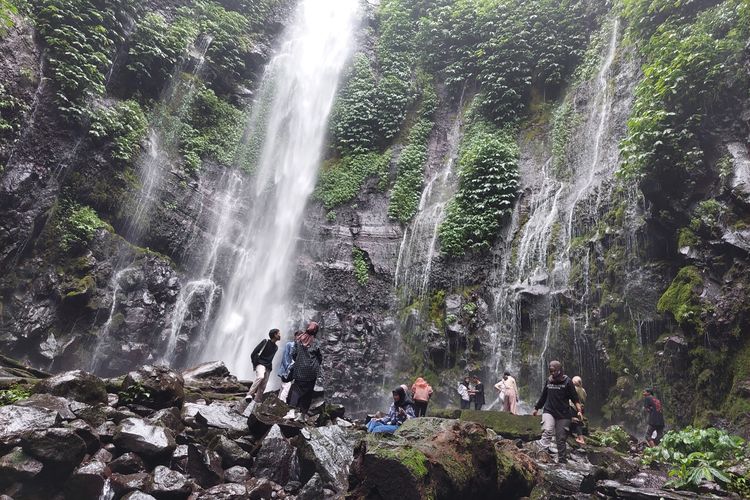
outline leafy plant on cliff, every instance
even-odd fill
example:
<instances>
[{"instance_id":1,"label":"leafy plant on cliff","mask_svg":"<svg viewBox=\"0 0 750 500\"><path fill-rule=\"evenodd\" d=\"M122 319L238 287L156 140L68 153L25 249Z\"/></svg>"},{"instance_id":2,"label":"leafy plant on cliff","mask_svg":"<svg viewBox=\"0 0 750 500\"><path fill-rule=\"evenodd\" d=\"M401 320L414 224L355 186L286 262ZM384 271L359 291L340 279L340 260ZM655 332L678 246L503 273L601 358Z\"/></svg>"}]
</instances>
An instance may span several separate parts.
<instances>
[{"instance_id":1,"label":"leafy plant on cliff","mask_svg":"<svg viewBox=\"0 0 750 500\"><path fill-rule=\"evenodd\" d=\"M105 90L105 75L110 66L115 44L121 41L125 30L124 25L126 17L134 15L138 3L133 0L41 0L31 6L38 33L47 49L49 65L48 75L53 81L56 88L56 98L59 108L67 118L75 122L81 122L84 117L85 102L88 97L103 95Z\"/></svg>"},{"instance_id":2,"label":"leafy plant on cliff","mask_svg":"<svg viewBox=\"0 0 750 500\"><path fill-rule=\"evenodd\" d=\"M19 401L29 398L31 395L30 389L17 385L16 385L8 389L0 390L0 406L4 406L13 404Z\"/></svg>"},{"instance_id":3,"label":"leafy plant on cliff","mask_svg":"<svg viewBox=\"0 0 750 500\"><path fill-rule=\"evenodd\" d=\"M9 93L4 85L0 82L0 137L15 133L19 130L21 125L23 114L28 108L26 104L20 99Z\"/></svg>"},{"instance_id":4,"label":"leafy plant on cliff","mask_svg":"<svg viewBox=\"0 0 750 500\"><path fill-rule=\"evenodd\" d=\"M460 181L458 193L447 205L445 220L440 224L439 233L442 250L451 255L460 255L470 248L486 248L493 242L504 219L510 212L518 191L518 148L514 138L510 132L499 130L490 125L478 123L467 136L459 160L459 173Z\"/></svg>"},{"instance_id":5,"label":"leafy plant on cliff","mask_svg":"<svg viewBox=\"0 0 750 500\"><path fill-rule=\"evenodd\" d=\"M387 180L388 170L392 155L390 149L381 154L373 152L356 154L327 162L323 166L314 196L322 202L325 208L329 210L354 199L359 192L365 180L370 176L377 175L380 179L379 185L383 186Z\"/></svg>"},{"instance_id":6,"label":"leafy plant on cliff","mask_svg":"<svg viewBox=\"0 0 750 500\"><path fill-rule=\"evenodd\" d=\"M676 321L682 325L690 325L694 327L699 327L701 323L700 316L702 309L698 290L703 286L703 280L699 270L693 266L686 266L681 269L670 285L658 301L657 308L659 312L668 312L672 314Z\"/></svg>"},{"instance_id":7,"label":"leafy plant on cliff","mask_svg":"<svg viewBox=\"0 0 750 500\"><path fill-rule=\"evenodd\" d=\"M13 25L13 20L12 16L18 12L17 7L9 0L0 0L0 37L4 36L9 28Z\"/></svg>"},{"instance_id":8,"label":"leafy plant on cliff","mask_svg":"<svg viewBox=\"0 0 750 500\"><path fill-rule=\"evenodd\" d=\"M369 61L365 55L359 53L354 59L353 66L344 85L337 98L331 117L331 129L334 142L338 150L345 154L367 151L375 147L378 135L377 124L376 81Z\"/></svg>"},{"instance_id":9,"label":"leafy plant on cliff","mask_svg":"<svg viewBox=\"0 0 750 500\"><path fill-rule=\"evenodd\" d=\"M58 213L56 214L57 222L55 227L60 244L60 248L65 252L86 246L93 238L97 230L110 227L101 220L93 209L87 206L83 206L71 200L63 200L58 207Z\"/></svg>"},{"instance_id":10,"label":"leafy plant on cliff","mask_svg":"<svg viewBox=\"0 0 750 500\"><path fill-rule=\"evenodd\" d=\"M352 258L354 269L355 278L360 285L365 285L369 280L369 267L366 261L364 252L359 247L352 247Z\"/></svg>"},{"instance_id":11,"label":"leafy plant on cliff","mask_svg":"<svg viewBox=\"0 0 750 500\"><path fill-rule=\"evenodd\" d=\"M112 158L126 164L132 161L140 151L140 143L147 131L148 123L145 115L140 105L135 101L129 100L118 103L112 107L101 105L93 107L89 112L90 122L89 134L98 142L103 143L111 140L112 146Z\"/></svg>"}]
</instances>

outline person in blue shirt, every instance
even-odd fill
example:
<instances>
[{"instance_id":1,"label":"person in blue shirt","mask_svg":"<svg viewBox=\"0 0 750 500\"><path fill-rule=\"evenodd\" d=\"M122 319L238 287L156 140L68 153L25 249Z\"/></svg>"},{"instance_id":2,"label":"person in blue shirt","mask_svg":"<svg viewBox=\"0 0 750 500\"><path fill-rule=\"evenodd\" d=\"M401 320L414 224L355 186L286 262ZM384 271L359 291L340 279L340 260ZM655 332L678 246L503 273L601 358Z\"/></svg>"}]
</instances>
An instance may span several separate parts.
<instances>
[{"instance_id":1,"label":"person in blue shirt","mask_svg":"<svg viewBox=\"0 0 750 500\"><path fill-rule=\"evenodd\" d=\"M407 399L405 390L401 386L392 391L393 397L393 402L390 407L388 414L384 417L379 419L372 419L368 424L368 432L373 433L394 433L402 423L407 420L415 417L414 409L410 399Z\"/></svg>"},{"instance_id":2,"label":"person in blue shirt","mask_svg":"<svg viewBox=\"0 0 750 500\"><path fill-rule=\"evenodd\" d=\"M295 342L305 331L299 330L294 333L294 339L286 343L283 350L281 364L278 370L278 375L281 379L282 383L278 398L282 401L286 403L293 381L293 369L294 361L292 355L294 348Z\"/></svg>"}]
</instances>

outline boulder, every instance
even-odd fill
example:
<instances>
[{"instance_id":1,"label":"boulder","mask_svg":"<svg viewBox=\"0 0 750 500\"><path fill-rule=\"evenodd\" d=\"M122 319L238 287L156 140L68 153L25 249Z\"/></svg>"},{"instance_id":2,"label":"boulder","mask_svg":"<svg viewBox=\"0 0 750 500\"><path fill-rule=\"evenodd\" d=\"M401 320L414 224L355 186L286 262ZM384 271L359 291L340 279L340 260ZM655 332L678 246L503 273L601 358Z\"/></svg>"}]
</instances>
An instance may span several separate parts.
<instances>
[{"instance_id":1,"label":"boulder","mask_svg":"<svg viewBox=\"0 0 750 500\"><path fill-rule=\"evenodd\" d=\"M172 470L176 470L183 473L187 473L188 447L188 445L178 445L175 449L170 460L170 467Z\"/></svg>"},{"instance_id":2,"label":"boulder","mask_svg":"<svg viewBox=\"0 0 750 500\"><path fill-rule=\"evenodd\" d=\"M238 465L245 467L252 467L253 459L251 455L240 447L237 443L222 435L215 438L208 447L221 456L223 467L228 468Z\"/></svg>"},{"instance_id":3,"label":"boulder","mask_svg":"<svg viewBox=\"0 0 750 500\"><path fill-rule=\"evenodd\" d=\"M38 475L41 471L43 467L42 463L25 453L21 447L16 447L7 454L0 458L0 478L11 481L23 481L31 479Z\"/></svg>"},{"instance_id":4,"label":"boulder","mask_svg":"<svg viewBox=\"0 0 750 500\"><path fill-rule=\"evenodd\" d=\"M705 495L688 492L678 492L652 488L642 488L625 485L613 480L606 480L597 482L596 491L610 498L640 500L675 500L702 499L711 498Z\"/></svg>"},{"instance_id":5,"label":"boulder","mask_svg":"<svg viewBox=\"0 0 750 500\"><path fill-rule=\"evenodd\" d=\"M49 462L71 466L78 465L86 453L86 444L77 434L74 429L66 428L51 428L43 431L34 431L23 436L22 441L23 450L28 454L44 462Z\"/></svg>"},{"instance_id":6,"label":"boulder","mask_svg":"<svg viewBox=\"0 0 750 500\"><path fill-rule=\"evenodd\" d=\"M267 436L263 439L261 448L256 457L252 470L252 476L266 478L278 484L283 485L290 481L299 479L300 472L297 451L284 436L278 426L274 425L271 429Z\"/></svg>"},{"instance_id":7,"label":"boulder","mask_svg":"<svg viewBox=\"0 0 750 500\"><path fill-rule=\"evenodd\" d=\"M227 432L230 436L234 436L238 437L247 433L248 429L246 419L231 406L233 405L223 402L215 402L206 406L200 405L195 415L195 422L200 425L223 430Z\"/></svg>"},{"instance_id":8,"label":"boulder","mask_svg":"<svg viewBox=\"0 0 750 500\"><path fill-rule=\"evenodd\" d=\"M460 420L479 423L492 430L503 438L510 439L520 439L524 441L533 441L541 439L541 431L540 418L529 415L514 415L507 412L489 411L463 410L460 414Z\"/></svg>"},{"instance_id":9,"label":"boulder","mask_svg":"<svg viewBox=\"0 0 750 500\"><path fill-rule=\"evenodd\" d=\"M244 467L240 466L233 466L224 471L224 481L228 483L236 483L240 484L245 482L250 477L250 473L248 469Z\"/></svg>"},{"instance_id":10,"label":"boulder","mask_svg":"<svg viewBox=\"0 0 750 500\"><path fill-rule=\"evenodd\" d=\"M73 429L76 433L86 444L87 453L94 453L99 449L101 444L97 432L83 420L79 419L64 423L65 427Z\"/></svg>"},{"instance_id":11,"label":"boulder","mask_svg":"<svg viewBox=\"0 0 750 500\"><path fill-rule=\"evenodd\" d=\"M557 464L540 464L539 468L541 477L538 484L532 492L532 498L547 498L562 495L571 495L579 493L593 494L598 480L606 479L606 473L603 469L584 463L570 462L563 467Z\"/></svg>"},{"instance_id":12,"label":"boulder","mask_svg":"<svg viewBox=\"0 0 750 500\"><path fill-rule=\"evenodd\" d=\"M16 403L17 406L32 407L50 410L57 411L62 420L75 420L77 417L70 408L70 401L62 397L56 396L49 394L34 394L26 400Z\"/></svg>"},{"instance_id":13,"label":"boulder","mask_svg":"<svg viewBox=\"0 0 750 500\"><path fill-rule=\"evenodd\" d=\"M156 498L152 496L141 491L133 491L121 497L121 500L156 500Z\"/></svg>"},{"instance_id":14,"label":"boulder","mask_svg":"<svg viewBox=\"0 0 750 500\"><path fill-rule=\"evenodd\" d=\"M97 460L90 460L77 467L68 480L65 486L66 493L68 498L74 498L82 500L98 500L102 494L107 480L110 475L110 472L106 464Z\"/></svg>"},{"instance_id":15,"label":"boulder","mask_svg":"<svg viewBox=\"0 0 750 500\"><path fill-rule=\"evenodd\" d=\"M122 382L122 392L130 395L132 402L151 408L159 409L182 406L185 397L183 377L179 373L164 366L154 366L146 365L137 370L129 372Z\"/></svg>"},{"instance_id":16,"label":"boulder","mask_svg":"<svg viewBox=\"0 0 750 500\"><path fill-rule=\"evenodd\" d=\"M148 493L159 499L184 499L188 497L192 491L193 487L192 482L185 476L177 471L173 471L166 467L159 465L154 470L148 484Z\"/></svg>"},{"instance_id":17,"label":"boulder","mask_svg":"<svg viewBox=\"0 0 750 500\"><path fill-rule=\"evenodd\" d=\"M148 424L147 422L141 419L133 418L127 418L120 423L115 432L113 439L114 444L120 449L134 452L147 458L163 456L171 454L174 450L176 446L175 438L170 430Z\"/></svg>"},{"instance_id":18,"label":"boulder","mask_svg":"<svg viewBox=\"0 0 750 500\"><path fill-rule=\"evenodd\" d=\"M325 485L331 485L338 491L345 491L350 467L353 459L353 450L357 443L364 437L363 433L352 432L338 426L330 426L318 428L305 428L299 436L293 438L292 442L297 448L302 471L311 471L307 474L317 473ZM310 477L303 473L302 478L304 480Z\"/></svg>"},{"instance_id":19,"label":"boulder","mask_svg":"<svg viewBox=\"0 0 750 500\"><path fill-rule=\"evenodd\" d=\"M0 406L0 444L7 445L17 441L22 435L33 431L46 429L55 426L61 422L61 417L57 411L34 407L25 407L14 405L8 405L6 406Z\"/></svg>"},{"instance_id":20,"label":"boulder","mask_svg":"<svg viewBox=\"0 0 750 500\"><path fill-rule=\"evenodd\" d=\"M268 394L264 397L262 402L249 406L250 412L247 421L250 433L259 438L263 436L275 425L279 426L285 435L289 437L299 434L300 430L304 425L303 423L288 419L283 418L292 408L273 395Z\"/></svg>"},{"instance_id":21,"label":"boulder","mask_svg":"<svg viewBox=\"0 0 750 500\"><path fill-rule=\"evenodd\" d=\"M518 498L529 494L533 485L534 472L528 462L515 463L515 457L496 447L495 437L478 423L455 420L428 418L410 419L404 423L394 436L367 435L355 448L350 479L350 496L366 498L376 494L384 498L419 499L427 497L438 499L467 498ZM510 473L506 471L514 468L521 470Z\"/></svg>"},{"instance_id":22,"label":"boulder","mask_svg":"<svg viewBox=\"0 0 750 500\"><path fill-rule=\"evenodd\" d=\"M76 370L62 373L43 380L36 385L34 389L34 393L43 393L63 397L85 403L92 404L102 403L107 405L108 399L104 381L98 377L90 373L80 370Z\"/></svg>"},{"instance_id":23,"label":"boulder","mask_svg":"<svg viewBox=\"0 0 750 500\"><path fill-rule=\"evenodd\" d=\"M139 472L137 473L127 474L113 473L110 477L110 482L112 489L117 496L130 492L140 490L146 490L149 486L150 474L143 472Z\"/></svg>"},{"instance_id":24,"label":"boulder","mask_svg":"<svg viewBox=\"0 0 750 500\"><path fill-rule=\"evenodd\" d=\"M197 484L204 488L208 488L217 485L223 481L223 470L221 466L221 457L215 452L209 449L200 448L194 444L188 445L187 474L195 480Z\"/></svg>"},{"instance_id":25,"label":"boulder","mask_svg":"<svg viewBox=\"0 0 750 500\"><path fill-rule=\"evenodd\" d=\"M146 420L149 424L170 429L173 433L178 434L184 430L184 426L181 419L180 411L175 407L170 407L172 408L161 409L149 416Z\"/></svg>"},{"instance_id":26,"label":"boulder","mask_svg":"<svg viewBox=\"0 0 750 500\"><path fill-rule=\"evenodd\" d=\"M136 454L132 452L127 452L110 462L109 467L113 473L125 474L131 474L145 471L146 467L142 459Z\"/></svg>"},{"instance_id":27,"label":"boulder","mask_svg":"<svg viewBox=\"0 0 750 500\"><path fill-rule=\"evenodd\" d=\"M323 482L320 476L316 473L304 486L300 491L296 498L298 500L317 500L323 497Z\"/></svg>"},{"instance_id":28,"label":"boulder","mask_svg":"<svg viewBox=\"0 0 750 500\"><path fill-rule=\"evenodd\" d=\"M216 378L222 378L230 376L230 373L223 361L205 362L201 364L183 371L182 374L185 383L189 383L196 380L202 380Z\"/></svg>"},{"instance_id":29,"label":"boulder","mask_svg":"<svg viewBox=\"0 0 750 500\"><path fill-rule=\"evenodd\" d=\"M258 478L253 478L246 483L247 498L251 500L263 500L270 499L274 493L277 485L269 479L264 478L256 479Z\"/></svg>"},{"instance_id":30,"label":"boulder","mask_svg":"<svg viewBox=\"0 0 750 500\"><path fill-rule=\"evenodd\" d=\"M247 490L245 486L240 484L221 484L213 487L199 493L195 498L195 500L244 500L248 498L247 494Z\"/></svg>"}]
</instances>

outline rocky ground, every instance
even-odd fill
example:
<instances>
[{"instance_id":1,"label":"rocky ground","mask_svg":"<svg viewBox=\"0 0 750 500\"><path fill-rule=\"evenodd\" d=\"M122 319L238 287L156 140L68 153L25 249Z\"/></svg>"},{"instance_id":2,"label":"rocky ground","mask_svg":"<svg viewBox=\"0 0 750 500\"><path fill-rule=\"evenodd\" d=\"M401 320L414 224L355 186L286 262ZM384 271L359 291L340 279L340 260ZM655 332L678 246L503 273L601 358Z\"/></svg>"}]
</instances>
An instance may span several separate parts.
<instances>
[{"instance_id":1,"label":"rocky ground","mask_svg":"<svg viewBox=\"0 0 750 500\"><path fill-rule=\"evenodd\" d=\"M163 367L144 366L121 377L105 380L79 370L51 376L4 358L0 358L0 389L11 388L22 399L0 407L0 499L131 499L307 499L330 498L408 499L493 498L578 499L611 498L646 499L715 498L709 491L698 495L659 490L667 477L659 470L641 470L637 457L593 444L575 450L569 464L557 464L533 443L540 436L537 418L492 412L437 410L434 416L410 420L393 436L365 435L362 423L345 419L343 406L327 404L321 392L315 401L308 419L284 420L289 407L269 392L261 403L246 403L242 398L248 386L231 375L221 362L207 363L180 373Z\"/></svg>"}]
</instances>

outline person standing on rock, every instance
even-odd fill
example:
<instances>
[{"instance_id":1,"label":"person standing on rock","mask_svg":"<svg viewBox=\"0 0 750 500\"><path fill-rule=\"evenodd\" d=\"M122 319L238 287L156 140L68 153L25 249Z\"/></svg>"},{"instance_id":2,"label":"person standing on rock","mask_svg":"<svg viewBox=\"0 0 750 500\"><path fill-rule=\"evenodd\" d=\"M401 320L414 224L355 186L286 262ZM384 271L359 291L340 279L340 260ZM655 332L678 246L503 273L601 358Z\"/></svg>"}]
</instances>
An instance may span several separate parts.
<instances>
[{"instance_id":1,"label":"person standing on rock","mask_svg":"<svg viewBox=\"0 0 750 500\"><path fill-rule=\"evenodd\" d=\"M469 376L466 376L463 381L458 384L457 391L460 397L460 407L463 411L463 409L470 409L470 403L471 399L470 394L470 380Z\"/></svg>"},{"instance_id":2,"label":"person standing on rock","mask_svg":"<svg viewBox=\"0 0 750 500\"><path fill-rule=\"evenodd\" d=\"M280 400L286 403L293 381L293 372L294 360L292 357L295 342L304 332L301 330L297 330L294 335L294 339L285 344L282 356L282 361L278 371L278 374L282 382L281 388L278 396Z\"/></svg>"},{"instance_id":3,"label":"person standing on rock","mask_svg":"<svg viewBox=\"0 0 750 500\"><path fill-rule=\"evenodd\" d=\"M567 462L566 453L566 440L571 425L572 413L570 401L574 403L579 418L582 418L582 410L575 387L570 378L564 374L562 364L558 361L551 361L549 365L549 376L539 399L534 407L533 415L537 416L539 410L543 408L542 421L543 431L540 446L550 451L554 439L557 445L558 463L563 463Z\"/></svg>"},{"instance_id":4,"label":"person standing on rock","mask_svg":"<svg viewBox=\"0 0 750 500\"><path fill-rule=\"evenodd\" d=\"M483 384L479 378L475 376L474 379L474 388L473 390L475 410L482 410L482 408L485 403L485 397L484 388Z\"/></svg>"},{"instance_id":5,"label":"person standing on rock","mask_svg":"<svg viewBox=\"0 0 750 500\"><path fill-rule=\"evenodd\" d=\"M315 322L310 322L306 330L295 341L292 353L294 364L293 372L294 380L290 390L289 405L300 410L303 414L307 413L311 405L316 381L320 373L320 368L322 364L322 354L315 340L319 330L319 325Z\"/></svg>"},{"instance_id":6,"label":"person standing on rock","mask_svg":"<svg viewBox=\"0 0 750 500\"><path fill-rule=\"evenodd\" d=\"M403 422L416 416L411 402L407 397L406 392L402 386L392 390L393 401L386 416L379 419L373 419L368 422L368 432L373 433L394 433Z\"/></svg>"},{"instance_id":7,"label":"person standing on rock","mask_svg":"<svg viewBox=\"0 0 750 500\"><path fill-rule=\"evenodd\" d=\"M411 391L413 395L415 414L418 417L422 417L426 416L426 410L430 399L433 393L433 389L422 377L418 377L412 386Z\"/></svg>"},{"instance_id":8,"label":"person standing on rock","mask_svg":"<svg viewBox=\"0 0 750 500\"><path fill-rule=\"evenodd\" d=\"M586 428L586 419L584 415L579 418L577 417L573 417L571 430L578 444L583 445L585 444L585 440L583 436ZM581 409L581 414L585 413L585 405L587 397L586 391L582 385L582 378L579 376L574 376L572 379L575 389L577 393ZM576 409L572 401L570 403L574 411Z\"/></svg>"},{"instance_id":9,"label":"person standing on rock","mask_svg":"<svg viewBox=\"0 0 750 500\"><path fill-rule=\"evenodd\" d=\"M648 446L653 447L659 444L664 432L665 423L663 415L663 411L661 402L654 394L654 390L650 388L646 388L642 394L644 398L644 410L647 415L647 426L646 439Z\"/></svg>"},{"instance_id":10,"label":"person standing on rock","mask_svg":"<svg viewBox=\"0 0 750 500\"><path fill-rule=\"evenodd\" d=\"M244 400L249 401L254 399L258 401L262 400L264 391L269 377L272 370L272 362L278 348L277 344L281 338L279 329L274 328L269 331L269 338L262 341L256 346L251 355L251 360L256 377Z\"/></svg>"},{"instance_id":11,"label":"person standing on rock","mask_svg":"<svg viewBox=\"0 0 750 500\"><path fill-rule=\"evenodd\" d=\"M503 379L494 386L500 393L502 404L502 410L513 414L517 414L517 405L519 397L516 380L512 377L509 371L504 371Z\"/></svg>"}]
</instances>

